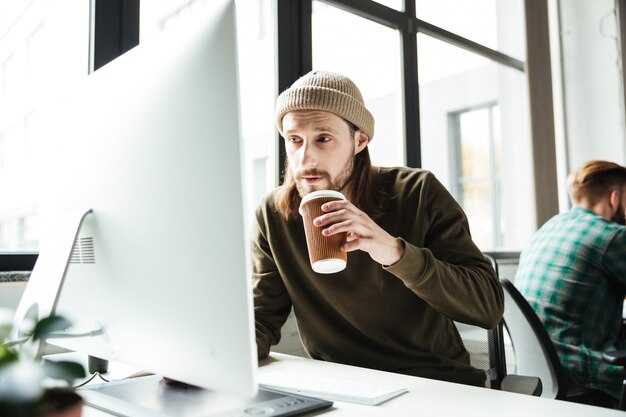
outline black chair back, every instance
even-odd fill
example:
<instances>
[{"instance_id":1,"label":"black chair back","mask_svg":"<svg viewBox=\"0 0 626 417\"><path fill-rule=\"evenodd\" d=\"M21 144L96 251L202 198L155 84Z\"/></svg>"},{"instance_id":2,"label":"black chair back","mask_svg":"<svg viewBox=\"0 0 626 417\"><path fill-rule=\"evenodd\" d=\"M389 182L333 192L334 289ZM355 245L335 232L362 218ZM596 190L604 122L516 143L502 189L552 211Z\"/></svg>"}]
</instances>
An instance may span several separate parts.
<instances>
[{"instance_id":1,"label":"black chair back","mask_svg":"<svg viewBox=\"0 0 626 417\"><path fill-rule=\"evenodd\" d=\"M504 350L503 327L502 319L494 329L484 329L476 326L455 322L464 344L470 355L470 362L472 366L485 371L487 379L487 387L500 390L503 379L506 375L506 362ZM484 253L484 255L490 262L495 271L497 276L499 276L498 264L493 256Z\"/></svg>"},{"instance_id":2,"label":"black chair back","mask_svg":"<svg viewBox=\"0 0 626 417\"><path fill-rule=\"evenodd\" d=\"M565 399L567 395L567 379L554 346L546 330L534 311L527 301L517 289L512 282L505 278L499 278L505 292L505 301L504 324L510 336L515 353L516 373L521 375L538 376L541 380L543 386L542 397L560 399Z\"/></svg>"}]
</instances>

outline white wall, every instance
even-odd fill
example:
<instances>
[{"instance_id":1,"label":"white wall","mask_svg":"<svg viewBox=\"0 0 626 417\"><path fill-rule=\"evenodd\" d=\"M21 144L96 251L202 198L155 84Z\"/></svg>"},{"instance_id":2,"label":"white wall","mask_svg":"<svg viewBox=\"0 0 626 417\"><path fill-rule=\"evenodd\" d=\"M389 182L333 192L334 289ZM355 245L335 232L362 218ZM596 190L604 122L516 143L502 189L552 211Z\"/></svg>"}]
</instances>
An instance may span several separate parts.
<instances>
[{"instance_id":1,"label":"white wall","mask_svg":"<svg viewBox=\"0 0 626 417\"><path fill-rule=\"evenodd\" d=\"M568 152L568 171L590 159L605 159L623 164L626 160L626 147L624 123L624 93L617 35L616 15L612 12L615 5L613 0L560 0L559 5L560 9L561 41L564 94L565 123Z\"/></svg>"}]
</instances>

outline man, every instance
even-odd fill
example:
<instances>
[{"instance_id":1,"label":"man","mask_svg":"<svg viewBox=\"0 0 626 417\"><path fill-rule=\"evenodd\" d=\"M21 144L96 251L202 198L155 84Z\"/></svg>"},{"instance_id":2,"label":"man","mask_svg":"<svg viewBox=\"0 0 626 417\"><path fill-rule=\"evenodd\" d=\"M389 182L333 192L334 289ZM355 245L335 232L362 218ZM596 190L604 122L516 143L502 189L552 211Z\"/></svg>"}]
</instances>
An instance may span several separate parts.
<instances>
[{"instance_id":1,"label":"man","mask_svg":"<svg viewBox=\"0 0 626 417\"><path fill-rule=\"evenodd\" d=\"M539 316L554 343L562 364L573 386L587 387L605 392L618 399L624 377L624 368L605 363L601 356L603 351L626 349L622 333L622 307L625 295L626 277L626 222L625 214L626 200L626 168L611 162L593 160L583 164L568 176L568 190L574 207L569 211L555 216L542 226L521 255L515 284Z\"/></svg>"},{"instance_id":2,"label":"man","mask_svg":"<svg viewBox=\"0 0 626 417\"><path fill-rule=\"evenodd\" d=\"M256 329L259 359L267 356L271 346L279 342L281 329L293 305L302 344L312 358L371 368L483 386L485 374L469 365L469 358L452 320L491 328L497 325L503 313L503 292L493 269L471 239L466 218L461 208L431 173L419 169L371 167L367 145L374 135L374 119L365 106L360 91L349 78L331 72L313 71L299 79L277 99L276 124L284 139L287 155L284 184L268 196L257 209L252 248ZM303 224L298 212L301 197L314 190L338 189L348 200L325 203L325 213L314 221L326 236L347 231L347 240L341 250L349 252L347 268L334 275L315 274L309 263Z\"/></svg>"}]
</instances>

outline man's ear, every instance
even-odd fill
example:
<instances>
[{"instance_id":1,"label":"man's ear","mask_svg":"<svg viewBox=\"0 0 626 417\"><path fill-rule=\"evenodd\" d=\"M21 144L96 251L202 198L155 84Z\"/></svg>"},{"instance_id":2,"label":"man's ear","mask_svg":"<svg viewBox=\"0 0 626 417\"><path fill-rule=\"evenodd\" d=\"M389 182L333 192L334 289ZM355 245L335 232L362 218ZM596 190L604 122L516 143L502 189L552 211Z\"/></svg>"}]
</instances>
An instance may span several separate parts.
<instances>
[{"instance_id":1,"label":"man's ear","mask_svg":"<svg viewBox=\"0 0 626 417\"><path fill-rule=\"evenodd\" d=\"M362 131L358 130L355 134L356 143L355 150L355 155L362 151L367 145L369 141L369 140L368 136L364 133Z\"/></svg>"},{"instance_id":2,"label":"man's ear","mask_svg":"<svg viewBox=\"0 0 626 417\"><path fill-rule=\"evenodd\" d=\"M620 203L620 197L621 197L620 193L616 190L611 190L610 194L609 195L609 204L611 209L613 210L617 209Z\"/></svg>"}]
</instances>

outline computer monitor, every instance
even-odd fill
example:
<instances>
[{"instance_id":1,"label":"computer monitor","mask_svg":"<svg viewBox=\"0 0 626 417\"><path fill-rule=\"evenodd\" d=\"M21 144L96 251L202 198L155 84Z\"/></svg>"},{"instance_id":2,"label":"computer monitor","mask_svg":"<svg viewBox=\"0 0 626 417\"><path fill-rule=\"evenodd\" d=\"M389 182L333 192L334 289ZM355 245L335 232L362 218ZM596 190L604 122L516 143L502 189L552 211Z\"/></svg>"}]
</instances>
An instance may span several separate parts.
<instances>
[{"instance_id":1,"label":"computer monitor","mask_svg":"<svg viewBox=\"0 0 626 417\"><path fill-rule=\"evenodd\" d=\"M30 314L41 317L53 312L67 316L91 336L58 339L53 342L63 347L131 365L193 385L248 397L255 396L257 359L244 230L242 172L239 123L237 55L234 2L226 0L212 0L187 23L133 49L87 77L85 81L46 110L46 139L42 146L39 212L42 235L39 258L15 316L18 323ZM75 240L77 221L61 221L88 210ZM59 271L64 277L59 294L50 283L59 281Z\"/></svg>"}]
</instances>

